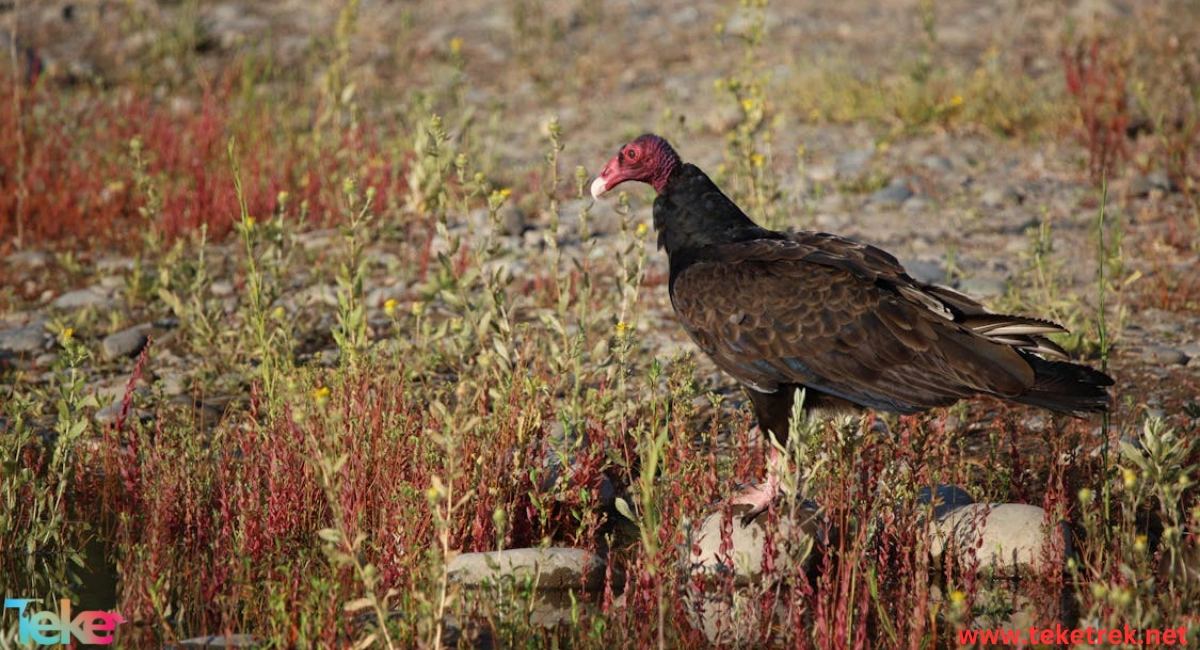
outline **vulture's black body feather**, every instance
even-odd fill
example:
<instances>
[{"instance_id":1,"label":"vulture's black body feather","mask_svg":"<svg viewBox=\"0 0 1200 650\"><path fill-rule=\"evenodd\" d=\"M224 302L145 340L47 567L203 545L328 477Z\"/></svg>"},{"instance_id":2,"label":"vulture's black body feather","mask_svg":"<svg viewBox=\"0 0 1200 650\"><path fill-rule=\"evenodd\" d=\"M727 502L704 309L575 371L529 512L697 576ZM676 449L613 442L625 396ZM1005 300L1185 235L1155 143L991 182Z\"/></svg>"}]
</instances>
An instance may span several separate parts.
<instances>
[{"instance_id":1,"label":"vulture's black body feather","mask_svg":"<svg viewBox=\"0 0 1200 650\"><path fill-rule=\"evenodd\" d=\"M784 233L760 228L697 167L682 162L666 142L656 136L642 136L625 146L592 185L596 196L625 180L641 180L655 186L654 221L659 245L669 256L671 301L682 325L700 348L747 389L761 427L784 441L795 389L806 388L806 407L862 407L909 414L982 394L1080 417L1109 409L1111 378L1104 373L1067 361L1065 352L1045 336L1065 329L1042 319L994 314L973 300L948 288L922 283L909 276L893 256L880 249L831 234L812 232Z\"/></svg>"}]
</instances>

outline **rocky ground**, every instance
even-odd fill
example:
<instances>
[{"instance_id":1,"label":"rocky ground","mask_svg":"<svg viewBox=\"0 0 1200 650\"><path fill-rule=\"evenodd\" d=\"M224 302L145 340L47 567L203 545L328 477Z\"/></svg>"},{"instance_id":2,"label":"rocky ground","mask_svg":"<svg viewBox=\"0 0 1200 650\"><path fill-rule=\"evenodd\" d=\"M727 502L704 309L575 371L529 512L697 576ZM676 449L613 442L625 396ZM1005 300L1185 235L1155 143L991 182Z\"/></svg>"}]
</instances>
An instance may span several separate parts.
<instances>
[{"instance_id":1,"label":"rocky ground","mask_svg":"<svg viewBox=\"0 0 1200 650\"><path fill-rule=\"evenodd\" d=\"M1098 250L1094 233L1099 192L1079 167L1086 152L1070 138L1007 141L969 127L951 132L935 126L909 136L891 137L888 125L811 123L793 102L797 87L811 86L812 68L848 62L858 74L887 78L922 39L919 3L895 1L781 6L768 11L761 67L769 71L768 102L773 109L771 156L781 187L783 227L822 229L864 239L896 253L918 278L947 282L981 298L1001 298L1013 285L1032 306L1046 302L1027 283L1032 227L1051 223L1055 296L1079 302L1079 307L1055 305L1050 313L1061 319L1074 308L1086 316L1095 309ZM430 3L363 2L353 49L355 80L380 97L444 83L439 73L456 38L467 61L466 101L492 111L501 122L488 145L513 178L539 165L547 120L557 117L566 135L562 169L597 169L627 136L645 130L666 130L686 158L713 170L723 161L722 135L737 119L737 109L713 91L714 80L735 76L741 51L736 35L750 29L749 10L714 2L586 3L461 1L447 10ZM155 44L169 41L169 30L191 30L201 69L184 71L162 63L165 73L209 75L233 54L267 50L284 66L302 64L306 43L328 29L338 14L334 3L57 3L13 4L5 40L15 33L54 82L120 84ZM1184 195L1156 161L1142 159L1111 184L1109 216L1123 230L1122 279L1141 276L1107 303L1128 310L1112 325L1120 394L1152 408L1189 399L1200 369L1200 321L1196 301L1197 251L1189 234L1175 232L1176 216L1190 211ZM134 259L81 249L73 268L65 269L58 254L8 245L1 349L9 365L30 370L49 367L55 348L42 326L49 318L85 309L112 316L101 346L101 357L110 361L131 355L148 332L169 330L170 322L141 322L122 296ZM1118 2L1087 1L1053 9L1038 3L1019 3L1003 9L966 2L937 3L935 17L938 55L970 69L1001 44L1033 76L1054 76L1065 24L1088 25L1155 14ZM405 297L405 286L386 291L396 278L377 277L370 307L381 309L387 297ZM519 211L513 217L534 241L547 216ZM610 206L598 205L599 236L613 228ZM229 296L236 288L220 277L211 287L215 297ZM106 399L122 385L105 383L97 372L97 388ZM664 327L663 337L682 343L682 332ZM185 82L176 97L162 98L187 106ZM170 395L184 386L167 370ZM649 292L646 299L663 308L663 292ZM649 221L644 202L636 217ZM519 262L522 241L510 251ZM137 15L144 29L128 28ZM1180 292L1178 302L1161 294ZM719 23L726 36L713 36Z\"/></svg>"},{"instance_id":2,"label":"rocky ground","mask_svg":"<svg viewBox=\"0 0 1200 650\"><path fill-rule=\"evenodd\" d=\"M783 3L769 7L753 69L745 70L743 38L755 35L755 11L732 3L681 0L597 2L519 0L454 2L362 0L350 51L352 80L365 100L364 119L387 120L401 96L456 93L490 125L478 138L515 197L506 209L496 262L518 278L534 265L552 221L526 180L544 168L547 125L556 118L565 136L560 168L594 173L629 136L652 129L670 137L684 158L716 173L727 163L727 136L745 116L715 84L720 80L762 78L767 110L765 164L778 188L771 226L824 230L868 241L895 253L918 279L948 284L999 307L1054 317L1084 334L1078 353L1097 364L1096 323L1102 313L1113 348L1108 361L1124 422L1133 429L1145 414L1159 415L1184 434L1196 432L1200 413L1200 217L1184 180L1168 174L1150 135L1131 133L1128 159L1107 189L1107 251L1095 235L1102 194L1087 172L1088 151L1073 134L1069 104L1056 105L1034 93L1029 108L1041 120L1033 133L989 128L985 97L965 85L998 65L1001 77L1027 77L1050 89L1061 86L1060 51L1072 30L1104 32L1140 20L1148 33L1161 29L1185 3L1082 0L1064 3L893 0ZM90 323L78 330L96 357L85 370L85 392L96 397L94 420L103 425L119 415L138 353L154 339L154 360L139 383L138 409L184 406L213 426L250 399L247 377L202 375L203 356L177 341L178 322L162 304L140 300L131 285L141 263L133 253L0 241L4 288L0 298L0 394L48 382L63 350L50 324ZM0 46L27 54L16 65L37 67L51 84L99 84L116 88L147 71L162 77L157 100L185 112L193 109L195 82L212 76L237 56L268 55L281 67L311 67L311 84L322 84L324 69L310 59L311 44L334 30L340 5L294 0L274 2L18 2L0 3ZM295 316L300 363L335 364L339 352L328 334L338 286L321 268L322 252L339 244L336 230L297 232L298 264L278 303ZM837 74L856 79L854 87L895 88L930 56L952 116L914 123L910 115L829 89ZM383 238L368 244L367 318L377 339L393 336L388 308L409 309L418 298L418 281L391 273L388 260L413 255L413 243ZM621 241L615 201L594 204L565 190L557 241L564 255L612 259ZM664 256L651 250L643 292L642 346L665 358L691 346L669 312ZM206 297L233 314L244 290L237 269L244 249L236 241L211 243L207 256L214 273ZM450 215L448 235L471 238L486 227L486 214ZM631 189L635 222L650 224L648 191ZM706 361L696 360L703 385L717 390L730 386ZM578 215L590 205L593 249L579 237ZM456 92L446 72L460 55L466 80ZM171 51L181 43L193 54L184 65ZM1096 281L1100 265L1110 277L1102 298Z\"/></svg>"}]
</instances>

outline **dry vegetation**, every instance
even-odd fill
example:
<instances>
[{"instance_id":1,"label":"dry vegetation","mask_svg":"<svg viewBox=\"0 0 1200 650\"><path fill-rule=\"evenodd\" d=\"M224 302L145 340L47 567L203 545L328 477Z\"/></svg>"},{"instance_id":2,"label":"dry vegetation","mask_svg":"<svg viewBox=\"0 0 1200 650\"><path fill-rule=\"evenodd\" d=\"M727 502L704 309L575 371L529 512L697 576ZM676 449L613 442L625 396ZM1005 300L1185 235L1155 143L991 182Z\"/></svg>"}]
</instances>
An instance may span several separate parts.
<instances>
[{"instance_id":1,"label":"dry vegetation","mask_svg":"<svg viewBox=\"0 0 1200 650\"><path fill-rule=\"evenodd\" d=\"M251 632L272 648L435 647L482 638L500 647L694 647L705 639L688 619L698 581L678 564L687 529L739 482L763 476L765 456L740 396L687 346L666 305L665 274L648 231L648 196L624 196L615 209L583 199L585 182L629 134L657 128L710 169L751 214L774 226L812 227L808 201L822 192L863 193L881 185L870 177L835 187L796 189L821 132L865 132L881 155L916 139L982 138L998 150L1061 151L1087 228L1030 229L1005 307L1053 314L1079 333L1063 343L1083 359L1113 368L1120 384L1116 414L1100 423L1044 418L984 401L916 417L887 418L890 436L849 436L834 423L802 432L797 461L818 465L805 479L836 539L816 549L812 571L780 567L762 587L703 586L736 602L727 633L742 645L792 647L953 647L953 632L1027 610L1040 623L1087 620L1113 627L1190 626L1195 641L1200 588L1196 478L1199 375L1181 365L1165 378L1122 350L1126 325L1152 309L1197 333L1200 169L1200 16L1189 2L1133 3L1137 30L1079 22L1052 3L1024 2L995 19L996 41L940 32L950 13L932 2L883 3L902 36L890 47L838 26L854 16L825 12L802 38L803 18L758 1L686 11L680 2L653 9L609 3L510 0L486 10L501 26L469 19L477 4L318 2L302 49L222 39L202 22L206 2L81 4L76 19L105 34L87 42L102 71L31 70L13 38L0 78L0 255L47 250L43 267L0 267L0 312L14 323L32 313L51 315L53 355L0 358L0 563L5 597L74 595L110 563L120 576L106 604L136 623L119 629L120 646L150 648L197 634ZM932 484L962 485L979 501L1035 503L1073 528L1077 552L1064 571L995 581L953 562L931 563L924 508L898 507ZM569 623L547 628L529 619L538 595L527 583L468 593L447 582L446 563L454 553L546 544L594 549L616 568L602 592L570 601ZM55 312L45 305L54 294L94 282L103 259L131 259L113 308ZM102 360L98 341L128 325L165 319L177 325L134 360ZM1102 187L1161 169L1178 191L1134 198ZM115 418L97 421L96 381L128 383ZM40 46L29 8L4 4L21 45ZM607 484L625 499L625 516L601 496ZM14 628L0 628L0 648L16 643ZM263 6L284 31L283 8Z\"/></svg>"}]
</instances>

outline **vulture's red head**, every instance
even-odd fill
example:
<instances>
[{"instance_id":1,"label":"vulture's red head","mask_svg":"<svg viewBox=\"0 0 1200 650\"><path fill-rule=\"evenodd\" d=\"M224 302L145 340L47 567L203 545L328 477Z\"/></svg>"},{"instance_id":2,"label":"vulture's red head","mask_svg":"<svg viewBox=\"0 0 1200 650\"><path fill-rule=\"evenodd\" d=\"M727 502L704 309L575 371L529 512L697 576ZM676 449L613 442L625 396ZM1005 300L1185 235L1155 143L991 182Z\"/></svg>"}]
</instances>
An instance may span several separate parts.
<instances>
[{"instance_id":1,"label":"vulture's red head","mask_svg":"<svg viewBox=\"0 0 1200 650\"><path fill-rule=\"evenodd\" d=\"M615 157L609 161L591 185L591 194L595 199L625 181L640 181L650 184L659 194L663 193L667 181L673 171L680 163L680 157L663 138L652 134L646 134L640 136L623 146Z\"/></svg>"}]
</instances>

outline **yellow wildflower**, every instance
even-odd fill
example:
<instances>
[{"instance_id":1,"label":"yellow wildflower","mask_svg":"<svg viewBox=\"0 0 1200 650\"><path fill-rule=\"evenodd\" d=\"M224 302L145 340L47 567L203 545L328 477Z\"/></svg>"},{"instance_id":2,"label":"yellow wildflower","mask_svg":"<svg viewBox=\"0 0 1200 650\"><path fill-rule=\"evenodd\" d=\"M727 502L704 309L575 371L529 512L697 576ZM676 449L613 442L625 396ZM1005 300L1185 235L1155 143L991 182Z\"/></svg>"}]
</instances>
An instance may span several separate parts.
<instances>
[{"instance_id":1,"label":"yellow wildflower","mask_svg":"<svg viewBox=\"0 0 1200 650\"><path fill-rule=\"evenodd\" d=\"M964 102L964 98L961 95L955 94L950 101L950 106L956 108L962 106Z\"/></svg>"},{"instance_id":2,"label":"yellow wildflower","mask_svg":"<svg viewBox=\"0 0 1200 650\"><path fill-rule=\"evenodd\" d=\"M384 304L384 311L386 315L390 317L393 316L398 302L394 299L388 299Z\"/></svg>"},{"instance_id":3,"label":"yellow wildflower","mask_svg":"<svg viewBox=\"0 0 1200 650\"><path fill-rule=\"evenodd\" d=\"M460 37L455 37L450 40L450 50L453 55L459 55L461 52L463 42Z\"/></svg>"},{"instance_id":4,"label":"yellow wildflower","mask_svg":"<svg viewBox=\"0 0 1200 650\"><path fill-rule=\"evenodd\" d=\"M61 330L61 343L65 345L65 344L73 339L74 329L69 327Z\"/></svg>"},{"instance_id":5,"label":"yellow wildflower","mask_svg":"<svg viewBox=\"0 0 1200 650\"><path fill-rule=\"evenodd\" d=\"M512 195L512 190L509 188L503 188L498 191L502 197L507 198Z\"/></svg>"},{"instance_id":6,"label":"yellow wildflower","mask_svg":"<svg viewBox=\"0 0 1200 650\"><path fill-rule=\"evenodd\" d=\"M643 237L647 233L648 229L645 223L639 223L636 227L636 235L639 237Z\"/></svg>"},{"instance_id":7,"label":"yellow wildflower","mask_svg":"<svg viewBox=\"0 0 1200 650\"><path fill-rule=\"evenodd\" d=\"M753 164L756 168L760 168L764 166L765 158L762 154L756 154L751 155L751 160Z\"/></svg>"},{"instance_id":8,"label":"yellow wildflower","mask_svg":"<svg viewBox=\"0 0 1200 650\"><path fill-rule=\"evenodd\" d=\"M323 406L327 403L331 393L331 391L327 386L323 386L316 389L312 392L313 401L319 406Z\"/></svg>"}]
</instances>

